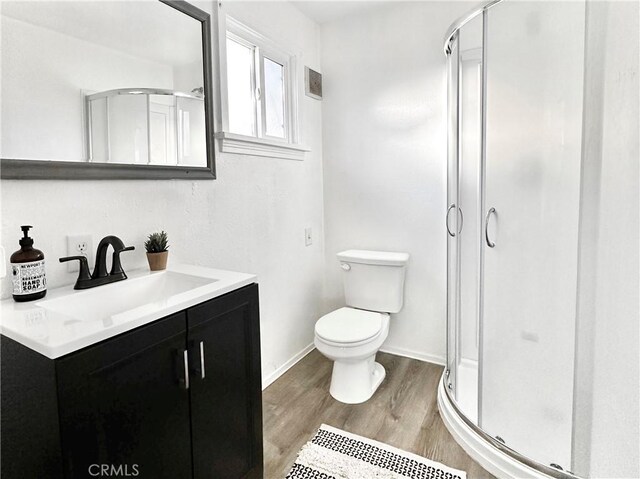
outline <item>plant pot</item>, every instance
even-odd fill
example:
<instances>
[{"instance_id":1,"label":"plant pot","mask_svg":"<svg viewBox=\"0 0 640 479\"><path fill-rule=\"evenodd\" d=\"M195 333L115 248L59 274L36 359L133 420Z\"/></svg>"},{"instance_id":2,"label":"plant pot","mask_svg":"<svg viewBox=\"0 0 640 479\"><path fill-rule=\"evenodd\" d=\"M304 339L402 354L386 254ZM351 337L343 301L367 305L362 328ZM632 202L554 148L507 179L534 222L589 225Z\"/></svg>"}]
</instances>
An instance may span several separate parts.
<instances>
[{"instance_id":1,"label":"plant pot","mask_svg":"<svg viewBox=\"0 0 640 479\"><path fill-rule=\"evenodd\" d=\"M158 271L165 270L166 268L168 257L168 250L163 252L155 253L146 253L149 265L151 271Z\"/></svg>"}]
</instances>

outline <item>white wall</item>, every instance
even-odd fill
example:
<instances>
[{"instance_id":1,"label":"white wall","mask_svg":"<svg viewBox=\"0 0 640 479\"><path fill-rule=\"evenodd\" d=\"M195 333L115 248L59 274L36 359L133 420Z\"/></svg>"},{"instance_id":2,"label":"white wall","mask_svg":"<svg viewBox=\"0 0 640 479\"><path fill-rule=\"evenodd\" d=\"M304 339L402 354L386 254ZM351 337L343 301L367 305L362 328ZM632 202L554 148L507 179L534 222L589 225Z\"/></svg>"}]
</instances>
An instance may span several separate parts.
<instances>
[{"instance_id":1,"label":"white wall","mask_svg":"<svg viewBox=\"0 0 640 479\"><path fill-rule=\"evenodd\" d=\"M118 88L142 86L173 89L173 72L171 66L149 61L48 29L2 15L2 145L1 156L5 158L17 158L77 161L87 158L84 151L84 131L82 122L84 105L83 91L101 91Z\"/></svg>"},{"instance_id":2,"label":"white wall","mask_svg":"<svg viewBox=\"0 0 640 479\"><path fill-rule=\"evenodd\" d=\"M447 26L471 7L474 3L458 2L408 2L390 5L322 25L323 127L326 275L326 312L343 304L342 286L335 254L341 250L352 248L404 251L412 254L407 272L404 310L392 318L389 337L384 348L444 363L446 311L446 233L444 224L446 159L446 85L443 37Z\"/></svg>"},{"instance_id":3,"label":"white wall","mask_svg":"<svg viewBox=\"0 0 640 479\"><path fill-rule=\"evenodd\" d=\"M638 137L640 112L638 84L639 72L639 7L637 2L604 2L588 1L587 18L585 96L585 135L583 155L577 348L574 449L574 471L587 478L640 478L639 449L640 414L639 393L640 389L639 312L640 289L639 278L639 163L640 150Z\"/></svg>"},{"instance_id":4,"label":"white wall","mask_svg":"<svg viewBox=\"0 0 640 479\"><path fill-rule=\"evenodd\" d=\"M184 65L180 65L173 68L173 88L179 91L189 93L194 89L199 87L203 87L204 81L202 62L198 61L198 62L189 63Z\"/></svg>"},{"instance_id":5,"label":"white wall","mask_svg":"<svg viewBox=\"0 0 640 479\"><path fill-rule=\"evenodd\" d=\"M146 265L143 242L149 232L164 228L169 234L171 245L170 262L179 258L186 262L258 274L260 286L263 376L267 377L312 341L314 323L321 311L323 256L321 103L300 94L302 129L306 145L312 149L304 161L298 161L224 154L217 155L218 181L1 181L1 205L2 243L8 255L17 248L21 224L32 224L35 246L46 253L49 288L75 282L75 274L66 272L66 266L58 263L57 258L66 255L66 234L92 233L95 247L101 237L114 233L137 250L122 256L125 270ZM300 70L305 64L319 70L319 37L316 25L292 6L284 3L260 3L230 5L236 18L286 46L301 53ZM304 247L304 227L313 227L314 241L312 246ZM2 298L9 298L11 282L6 277L2 282ZM213 4L198 4L209 9Z\"/></svg>"}]
</instances>

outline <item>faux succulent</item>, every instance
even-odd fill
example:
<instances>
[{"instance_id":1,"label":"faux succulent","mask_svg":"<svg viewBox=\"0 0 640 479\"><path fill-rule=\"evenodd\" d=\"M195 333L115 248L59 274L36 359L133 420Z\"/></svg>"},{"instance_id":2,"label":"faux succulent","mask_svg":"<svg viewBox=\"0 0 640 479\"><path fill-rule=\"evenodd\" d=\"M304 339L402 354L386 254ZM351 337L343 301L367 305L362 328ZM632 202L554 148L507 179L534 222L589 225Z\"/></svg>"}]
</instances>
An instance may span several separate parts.
<instances>
[{"instance_id":1,"label":"faux succulent","mask_svg":"<svg viewBox=\"0 0 640 479\"><path fill-rule=\"evenodd\" d=\"M144 244L147 253L159 253L167 251L169 246L167 234L164 230L160 232L150 234Z\"/></svg>"}]
</instances>

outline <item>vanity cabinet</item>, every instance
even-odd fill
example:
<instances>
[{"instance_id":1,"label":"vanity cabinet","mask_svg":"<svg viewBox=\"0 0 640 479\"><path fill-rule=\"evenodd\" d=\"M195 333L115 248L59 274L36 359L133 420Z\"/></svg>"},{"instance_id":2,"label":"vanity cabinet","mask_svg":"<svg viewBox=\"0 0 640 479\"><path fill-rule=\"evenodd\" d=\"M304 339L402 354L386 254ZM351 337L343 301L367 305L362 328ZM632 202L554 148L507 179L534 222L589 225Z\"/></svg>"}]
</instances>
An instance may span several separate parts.
<instances>
[{"instance_id":1,"label":"vanity cabinet","mask_svg":"<svg viewBox=\"0 0 640 479\"><path fill-rule=\"evenodd\" d=\"M2 336L2 478L86 478L102 476L99 467L117 468L121 477L199 479L261 478L263 470L258 288L255 283L57 359L49 359L6 337Z\"/></svg>"},{"instance_id":2,"label":"vanity cabinet","mask_svg":"<svg viewBox=\"0 0 640 479\"><path fill-rule=\"evenodd\" d=\"M91 477L88 473L92 464L107 464L124 465L132 472L134 463L142 477L191 477L190 402L189 390L184 388L183 372L178 362L185 349L186 313L179 313L111 339L56 361L62 454L65 477L82 478Z\"/></svg>"},{"instance_id":3,"label":"vanity cabinet","mask_svg":"<svg viewBox=\"0 0 640 479\"><path fill-rule=\"evenodd\" d=\"M191 381L191 426L193 457L193 475L194 479L217 478L262 477L261 373L258 326L258 299L240 301L235 296L225 296L216 301L215 307L206 303L188 310L188 328L187 335L192 356L197 356L189 363L195 366Z\"/></svg>"}]
</instances>

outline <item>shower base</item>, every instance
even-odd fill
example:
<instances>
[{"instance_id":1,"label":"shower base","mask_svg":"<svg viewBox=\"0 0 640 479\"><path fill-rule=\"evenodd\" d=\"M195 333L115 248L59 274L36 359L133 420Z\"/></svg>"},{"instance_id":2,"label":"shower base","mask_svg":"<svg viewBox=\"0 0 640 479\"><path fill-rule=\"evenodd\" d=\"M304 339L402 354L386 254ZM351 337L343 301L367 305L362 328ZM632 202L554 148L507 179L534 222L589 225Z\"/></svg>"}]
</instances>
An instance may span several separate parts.
<instances>
[{"instance_id":1,"label":"shower base","mask_svg":"<svg viewBox=\"0 0 640 479\"><path fill-rule=\"evenodd\" d=\"M551 478L560 479L579 479L578 477L567 472L553 469L537 463L526 457L501 444L478 428L468 419L464 415L449 397L445 389L445 380L444 375L438 386L437 402L440 415L446 427L456 441L465 451L469 455L485 469L499 479L547 479Z\"/></svg>"}]
</instances>

